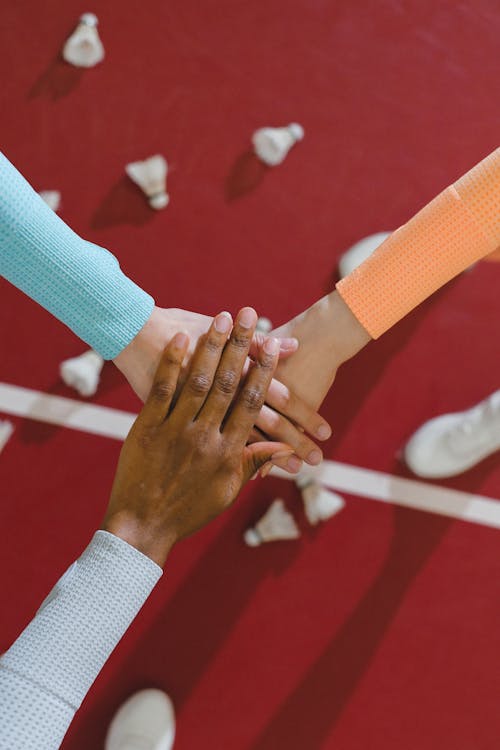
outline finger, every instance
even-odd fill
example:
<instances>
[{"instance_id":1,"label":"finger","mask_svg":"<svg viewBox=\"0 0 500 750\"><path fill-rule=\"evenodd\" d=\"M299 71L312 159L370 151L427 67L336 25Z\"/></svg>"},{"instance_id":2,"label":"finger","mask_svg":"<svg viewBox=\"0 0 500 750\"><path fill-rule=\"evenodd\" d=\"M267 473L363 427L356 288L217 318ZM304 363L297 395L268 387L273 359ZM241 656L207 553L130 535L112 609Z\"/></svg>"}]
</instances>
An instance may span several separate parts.
<instances>
[{"instance_id":1,"label":"finger","mask_svg":"<svg viewBox=\"0 0 500 750\"><path fill-rule=\"evenodd\" d=\"M243 462L243 471L244 481L246 481L259 471L264 465L271 461L279 460L291 455L293 452L292 448L285 443L279 443L267 441L263 441L247 446L244 451Z\"/></svg>"},{"instance_id":2,"label":"finger","mask_svg":"<svg viewBox=\"0 0 500 750\"><path fill-rule=\"evenodd\" d=\"M232 316L227 312L221 312L214 318L208 331L200 339L191 360L190 369L174 410L176 415L188 419L194 419L203 405L212 386L214 376L220 361L227 338L232 326Z\"/></svg>"},{"instance_id":3,"label":"finger","mask_svg":"<svg viewBox=\"0 0 500 750\"><path fill-rule=\"evenodd\" d=\"M312 465L316 465L322 462L322 452L318 446L300 429L281 414L265 405L262 409L257 419L256 424L260 431L270 438L285 442L291 445L299 458Z\"/></svg>"},{"instance_id":4,"label":"finger","mask_svg":"<svg viewBox=\"0 0 500 750\"><path fill-rule=\"evenodd\" d=\"M287 451L287 455L282 457L275 457L276 460L273 460L273 465L289 473L294 474L298 473L301 469L303 465L303 462L294 452L291 456ZM254 427L251 431L246 445L257 443L264 441L266 437L258 428Z\"/></svg>"},{"instance_id":5,"label":"finger","mask_svg":"<svg viewBox=\"0 0 500 750\"><path fill-rule=\"evenodd\" d=\"M245 307L238 313L230 336L223 353L213 381L211 389L199 413L199 419L204 420L220 427L239 387L243 369L245 365L252 340L257 320L257 313L251 307Z\"/></svg>"},{"instance_id":6,"label":"finger","mask_svg":"<svg viewBox=\"0 0 500 750\"><path fill-rule=\"evenodd\" d=\"M161 424L168 414L176 389L183 361L189 345L189 337L183 332L176 334L167 345L162 355L154 377L151 389L139 417L144 424L155 425Z\"/></svg>"},{"instance_id":7,"label":"finger","mask_svg":"<svg viewBox=\"0 0 500 750\"><path fill-rule=\"evenodd\" d=\"M299 346L298 338L279 338L280 345L279 360L281 361L288 358L298 350ZM267 336L261 332L256 331L254 335L250 348L249 355L252 359L256 359L260 350L262 347Z\"/></svg>"},{"instance_id":8,"label":"finger","mask_svg":"<svg viewBox=\"0 0 500 750\"><path fill-rule=\"evenodd\" d=\"M266 404L276 411L280 413L304 429L309 434L320 440L326 440L330 438L332 434L332 430L326 421L311 407L298 397L285 385L278 380L274 379L268 391L266 399ZM305 455L300 456L305 459Z\"/></svg>"},{"instance_id":9,"label":"finger","mask_svg":"<svg viewBox=\"0 0 500 750\"><path fill-rule=\"evenodd\" d=\"M276 338L267 338L260 352L257 360L250 369L249 373L245 379L223 431L228 440L236 444L247 442L251 430L257 420L262 407L278 361L279 343Z\"/></svg>"}]
</instances>

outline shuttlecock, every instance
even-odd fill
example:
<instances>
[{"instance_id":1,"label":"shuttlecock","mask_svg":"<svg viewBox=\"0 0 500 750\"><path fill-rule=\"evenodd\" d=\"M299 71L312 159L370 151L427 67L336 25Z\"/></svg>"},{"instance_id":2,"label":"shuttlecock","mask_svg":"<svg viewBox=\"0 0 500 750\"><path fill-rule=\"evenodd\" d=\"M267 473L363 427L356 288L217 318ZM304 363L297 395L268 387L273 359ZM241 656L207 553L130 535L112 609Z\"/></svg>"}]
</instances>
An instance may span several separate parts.
<instances>
[{"instance_id":1,"label":"shuttlecock","mask_svg":"<svg viewBox=\"0 0 500 750\"><path fill-rule=\"evenodd\" d=\"M367 259L391 234L391 232L381 232L367 236L356 243L341 255L338 266L340 278L347 276Z\"/></svg>"},{"instance_id":2,"label":"shuttlecock","mask_svg":"<svg viewBox=\"0 0 500 750\"><path fill-rule=\"evenodd\" d=\"M89 397L95 394L99 383L100 375L104 362L103 358L93 350L88 350L78 357L72 358L62 362L60 366L60 375L65 384L73 388L82 396Z\"/></svg>"},{"instance_id":3,"label":"shuttlecock","mask_svg":"<svg viewBox=\"0 0 500 750\"><path fill-rule=\"evenodd\" d=\"M304 130L300 124L292 123L287 126L275 128L268 127L257 130L252 137L252 141L256 155L265 163L270 166L274 166L279 164L284 160L290 149L295 143L303 139L304 135Z\"/></svg>"},{"instance_id":4,"label":"shuttlecock","mask_svg":"<svg viewBox=\"0 0 500 750\"><path fill-rule=\"evenodd\" d=\"M7 443L13 433L14 429L13 425L10 421L6 420L0 420L0 453Z\"/></svg>"},{"instance_id":5,"label":"shuttlecock","mask_svg":"<svg viewBox=\"0 0 500 750\"><path fill-rule=\"evenodd\" d=\"M61 195L59 191L49 190L47 191L40 191L39 194L46 204L55 212L59 209L61 201Z\"/></svg>"},{"instance_id":6,"label":"shuttlecock","mask_svg":"<svg viewBox=\"0 0 500 750\"><path fill-rule=\"evenodd\" d=\"M267 334L272 330L273 326L272 322L267 318L263 317L259 317L256 326L256 330L262 333Z\"/></svg>"},{"instance_id":7,"label":"shuttlecock","mask_svg":"<svg viewBox=\"0 0 500 750\"><path fill-rule=\"evenodd\" d=\"M159 155L155 155L147 159L127 164L125 170L127 174L133 182L139 186L148 199L150 206L157 210L161 209L167 206L169 202L169 197L166 191L166 180L168 168L167 162L163 156Z\"/></svg>"},{"instance_id":8,"label":"shuttlecock","mask_svg":"<svg viewBox=\"0 0 500 750\"><path fill-rule=\"evenodd\" d=\"M254 527L246 530L244 534L244 541L249 546L254 547L266 542L298 538L301 535L292 515L285 509L283 500L277 498L270 506L264 516L258 521Z\"/></svg>"},{"instance_id":9,"label":"shuttlecock","mask_svg":"<svg viewBox=\"0 0 500 750\"><path fill-rule=\"evenodd\" d=\"M302 476L298 475L295 479L295 483L300 490L304 504L304 508L307 519L311 525L316 525L318 522L327 520L337 513L344 507L345 503L342 497L324 487L313 478L305 474Z\"/></svg>"},{"instance_id":10,"label":"shuttlecock","mask_svg":"<svg viewBox=\"0 0 500 750\"><path fill-rule=\"evenodd\" d=\"M75 30L65 43L62 54L64 59L69 63L75 66L87 68L93 67L104 59L104 49L97 30L98 20L94 14L90 13L85 13L80 17L78 25Z\"/></svg>"}]
</instances>

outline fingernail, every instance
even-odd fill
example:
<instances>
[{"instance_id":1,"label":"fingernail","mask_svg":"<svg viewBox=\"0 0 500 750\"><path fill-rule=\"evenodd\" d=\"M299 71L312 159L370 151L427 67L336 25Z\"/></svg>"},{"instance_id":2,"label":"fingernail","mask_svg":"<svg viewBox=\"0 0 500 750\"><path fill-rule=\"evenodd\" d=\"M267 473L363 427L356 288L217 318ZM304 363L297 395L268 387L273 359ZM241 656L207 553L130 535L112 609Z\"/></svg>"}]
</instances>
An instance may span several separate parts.
<instances>
[{"instance_id":1,"label":"fingernail","mask_svg":"<svg viewBox=\"0 0 500 750\"><path fill-rule=\"evenodd\" d=\"M321 440L326 440L331 436L332 432L329 426L325 424L321 424L317 429L316 432L317 437Z\"/></svg>"},{"instance_id":2,"label":"fingernail","mask_svg":"<svg viewBox=\"0 0 500 750\"><path fill-rule=\"evenodd\" d=\"M300 470L302 466L302 460L300 459L296 456L291 456L287 462L287 466L291 471L296 472Z\"/></svg>"},{"instance_id":3,"label":"fingernail","mask_svg":"<svg viewBox=\"0 0 500 750\"><path fill-rule=\"evenodd\" d=\"M316 465L322 462L322 455L320 451L318 450L313 450L308 456L306 460L310 464Z\"/></svg>"},{"instance_id":4,"label":"fingernail","mask_svg":"<svg viewBox=\"0 0 500 750\"><path fill-rule=\"evenodd\" d=\"M274 338L267 338L264 343L264 348L263 346L265 352L270 355L274 355L278 353L280 347L280 343L278 339Z\"/></svg>"},{"instance_id":5,"label":"fingernail","mask_svg":"<svg viewBox=\"0 0 500 750\"><path fill-rule=\"evenodd\" d=\"M262 468L260 474L261 472L261 478L265 478L268 475L272 468L272 464L270 463L266 463Z\"/></svg>"},{"instance_id":6,"label":"fingernail","mask_svg":"<svg viewBox=\"0 0 500 750\"><path fill-rule=\"evenodd\" d=\"M174 342L176 347L180 348L184 348L187 344L188 338L187 334L183 333L184 332L179 332L174 337L175 341Z\"/></svg>"},{"instance_id":7,"label":"fingernail","mask_svg":"<svg viewBox=\"0 0 500 750\"><path fill-rule=\"evenodd\" d=\"M256 315L255 311L251 308L244 308L240 314L238 320L240 326L247 329L252 327L256 321Z\"/></svg>"},{"instance_id":8,"label":"fingernail","mask_svg":"<svg viewBox=\"0 0 500 750\"><path fill-rule=\"evenodd\" d=\"M221 312L216 316L215 321L215 330L220 333L228 333L231 327L232 323L232 318L229 312Z\"/></svg>"}]
</instances>

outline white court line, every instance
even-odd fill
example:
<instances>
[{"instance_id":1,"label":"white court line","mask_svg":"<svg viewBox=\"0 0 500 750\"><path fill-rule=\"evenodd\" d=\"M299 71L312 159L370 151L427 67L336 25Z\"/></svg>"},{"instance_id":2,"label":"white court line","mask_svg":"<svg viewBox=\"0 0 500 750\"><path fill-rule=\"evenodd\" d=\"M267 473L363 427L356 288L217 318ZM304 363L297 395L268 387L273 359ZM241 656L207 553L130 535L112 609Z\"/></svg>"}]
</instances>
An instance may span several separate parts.
<instances>
[{"instance_id":1,"label":"white court line","mask_svg":"<svg viewBox=\"0 0 500 750\"><path fill-rule=\"evenodd\" d=\"M397 477L384 473L328 460L324 460L317 469L307 468L307 473L315 476L325 485L332 489L367 498L464 520L500 529L500 501L489 498L418 481ZM65 398L53 396L26 388L0 383L0 412L45 422L117 439L125 438L136 416L131 413ZM273 475L293 480L291 475L281 470L273 469Z\"/></svg>"},{"instance_id":2,"label":"white court line","mask_svg":"<svg viewBox=\"0 0 500 750\"><path fill-rule=\"evenodd\" d=\"M61 397L49 395L41 392L4 383L0 383L0 412L45 422L116 439L124 439L137 415L128 412Z\"/></svg>"},{"instance_id":3,"label":"white court line","mask_svg":"<svg viewBox=\"0 0 500 750\"><path fill-rule=\"evenodd\" d=\"M485 497L418 481L394 476L387 474L325 459L317 469L306 469L304 473L318 478L320 482L331 489L375 500L412 508L500 529L500 501ZM271 473L282 478L293 479L291 475L279 469L273 469Z\"/></svg>"}]
</instances>

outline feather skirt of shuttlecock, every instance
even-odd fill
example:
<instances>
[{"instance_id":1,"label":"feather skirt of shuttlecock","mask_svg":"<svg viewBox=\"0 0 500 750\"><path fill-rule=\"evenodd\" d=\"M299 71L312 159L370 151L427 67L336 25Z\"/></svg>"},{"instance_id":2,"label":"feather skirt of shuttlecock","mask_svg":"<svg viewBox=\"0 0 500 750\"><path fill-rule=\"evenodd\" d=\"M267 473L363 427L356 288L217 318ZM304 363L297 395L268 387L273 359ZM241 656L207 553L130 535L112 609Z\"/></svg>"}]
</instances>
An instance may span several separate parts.
<instances>
[{"instance_id":1,"label":"feather skirt of shuttlecock","mask_svg":"<svg viewBox=\"0 0 500 750\"><path fill-rule=\"evenodd\" d=\"M285 127L275 128L261 128L254 133L252 139L254 150L259 159L269 166L275 166L283 162L293 145L304 137L304 131L301 125L297 123L292 123Z\"/></svg>"},{"instance_id":2,"label":"feather skirt of shuttlecock","mask_svg":"<svg viewBox=\"0 0 500 750\"><path fill-rule=\"evenodd\" d=\"M98 20L94 14L90 13L85 13L80 18L78 25L66 42L63 48L62 55L65 61L77 67L89 68L94 66L103 60L105 55L103 46L97 30Z\"/></svg>"},{"instance_id":3,"label":"feather skirt of shuttlecock","mask_svg":"<svg viewBox=\"0 0 500 750\"><path fill-rule=\"evenodd\" d=\"M165 207L169 202L169 197L166 191L166 181L168 169L168 165L166 160L162 155L158 154L143 161L139 161L127 164L125 170L130 179L141 189L146 196L152 208L158 210Z\"/></svg>"},{"instance_id":4,"label":"feather skirt of shuttlecock","mask_svg":"<svg viewBox=\"0 0 500 750\"><path fill-rule=\"evenodd\" d=\"M81 396L88 397L92 396L96 393L104 360L98 353L93 350L88 350L80 356L63 361L60 365L60 375L65 384L75 389Z\"/></svg>"},{"instance_id":5,"label":"feather skirt of shuttlecock","mask_svg":"<svg viewBox=\"0 0 500 750\"><path fill-rule=\"evenodd\" d=\"M247 529L244 535L244 539L247 545L254 547L266 542L291 539L295 539L299 537L300 533L293 517L286 509L282 499L276 499L253 528Z\"/></svg>"}]
</instances>

